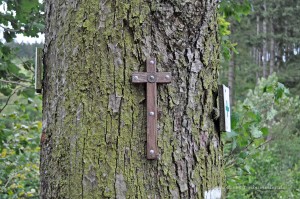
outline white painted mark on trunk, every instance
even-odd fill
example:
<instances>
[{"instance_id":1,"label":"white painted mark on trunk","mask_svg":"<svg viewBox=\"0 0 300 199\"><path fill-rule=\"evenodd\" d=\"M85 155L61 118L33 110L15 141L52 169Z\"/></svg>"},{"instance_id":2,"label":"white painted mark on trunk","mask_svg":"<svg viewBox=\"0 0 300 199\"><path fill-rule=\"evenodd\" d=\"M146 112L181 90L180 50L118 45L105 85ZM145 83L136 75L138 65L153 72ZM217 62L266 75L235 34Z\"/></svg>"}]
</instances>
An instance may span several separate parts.
<instances>
[{"instance_id":1,"label":"white painted mark on trunk","mask_svg":"<svg viewBox=\"0 0 300 199\"><path fill-rule=\"evenodd\" d=\"M221 188L217 187L216 188L206 191L205 192L205 199L221 199Z\"/></svg>"}]
</instances>

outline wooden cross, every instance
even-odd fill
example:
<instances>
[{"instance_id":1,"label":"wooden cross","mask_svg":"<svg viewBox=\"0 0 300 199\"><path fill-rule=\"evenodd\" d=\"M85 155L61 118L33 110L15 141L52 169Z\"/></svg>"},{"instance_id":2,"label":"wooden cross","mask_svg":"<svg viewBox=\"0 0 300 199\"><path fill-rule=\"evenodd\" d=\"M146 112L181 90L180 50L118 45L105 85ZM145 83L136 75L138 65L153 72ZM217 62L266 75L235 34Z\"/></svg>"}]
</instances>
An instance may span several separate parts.
<instances>
[{"instance_id":1,"label":"wooden cross","mask_svg":"<svg viewBox=\"0 0 300 199\"><path fill-rule=\"evenodd\" d=\"M135 83L147 83L147 159L157 159L158 154L157 139L157 83L170 83L171 81L171 72L156 72L156 59L154 58L150 58L148 59L147 60L147 72L136 72L132 74L132 82Z\"/></svg>"}]
</instances>

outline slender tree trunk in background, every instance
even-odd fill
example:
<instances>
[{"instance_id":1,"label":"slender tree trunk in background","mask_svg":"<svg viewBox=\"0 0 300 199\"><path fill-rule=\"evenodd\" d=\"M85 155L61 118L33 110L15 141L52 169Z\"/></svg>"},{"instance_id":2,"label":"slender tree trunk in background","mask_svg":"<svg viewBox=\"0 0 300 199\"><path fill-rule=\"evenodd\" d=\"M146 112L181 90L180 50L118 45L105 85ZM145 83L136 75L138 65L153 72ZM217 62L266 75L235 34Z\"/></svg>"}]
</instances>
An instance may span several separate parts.
<instances>
[{"instance_id":1,"label":"slender tree trunk in background","mask_svg":"<svg viewBox=\"0 0 300 199\"><path fill-rule=\"evenodd\" d=\"M217 85L220 47L217 31L217 1L156 1L142 0L130 1L68 0L64 1L48 0L46 4L46 38L44 52L45 74L43 92L43 130L41 142L41 198L85 198L119 198L163 199L168 198L220 198L224 180L222 160L222 148L217 122L213 117L214 108L217 107ZM146 114L145 85L135 85L131 83L131 73L138 71L145 71L145 59L151 56L156 57L158 71L172 71L172 84L158 86L158 105L161 110L158 127L159 160L147 160L145 155L146 137Z\"/></svg>"},{"instance_id":2,"label":"slender tree trunk in background","mask_svg":"<svg viewBox=\"0 0 300 199\"><path fill-rule=\"evenodd\" d=\"M294 43L290 43L288 46L288 57L287 61L291 61L290 60L294 55ZM291 35L290 37L292 37Z\"/></svg>"},{"instance_id":3,"label":"slender tree trunk in background","mask_svg":"<svg viewBox=\"0 0 300 199\"><path fill-rule=\"evenodd\" d=\"M283 53L284 55L283 50L283 46L281 42L276 46L278 46L277 48L276 63L275 68L276 72L278 72L280 68L280 66L283 61Z\"/></svg>"},{"instance_id":4,"label":"slender tree trunk in background","mask_svg":"<svg viewBox=\"0 0 300 199\"><path fill-rule=\"evenodd\" d=\"M270 40L270 62L269 75L270 75L274 72L276 71L274 71L275 65L275 43L274 34L275 36L273 24L273 20L271 17L270 22L270 31L271 35Z\"/></svg>"},{"instance_id":5,"label":"slender tree trunk in background","mask_svg":"<svg viewBox=\"0 0 300 199\"><path fill-rule=\"evenodd\" d=\"M256 65L257 65L259 70L257 70L256 75L257 82L259 80L260 76L261 60L261 51L259 46L257 46L256 49ZM256 19L256 28L257 32L256 33L258 37L260 34L260 18L257 14Z\"/></svg>"},{"instance_id":6,"label":"slender tree trunk in background","mask_svg":"<svg viewBox=\"0 0 300 199\"><path fill-rule=\"evenodd\" d=\"M287 61L291 61L289 60L294 56L294 52L295 46L294 42L291 42L291 40L288 44L288 57ZM288 33L287 33L289 38L295 38L293 27L289 27L288 29ZM288 22L287 23L288 25Z\"/></svg>"},{"instance_id":7,"label":"slender tree trunk in background","mask_svg":"<svg viewBox=\"0 0 300 199\"><path fill-rule=\"evenodd\" d=\"M234 91L235 75L235 63L234 56L235 58L234 52L232 52L231 59L229 64L228 79L228 85L230 89L230 105L233 106L234 104Z\"/></svg>"},{"instance_id":8,"label":"slender tree trunk in background","mask_svg":"<svg viewBox=\"0 0 300 199\"><path fill-rule=\"evenodd\" d=\"M287 43L285 43L284 48L284 54L283 54L285 58L284 62L283 63L284 66L286 62L287 61L289 60L289 44ZM287 20L284 20L284 30L285 38L288 38L288 24Z\"/></svg>"},{"instance_id":9,"label":"slender tree trunk in background","mask_svg":"<svg viewBox=\"0 0 300 199\"><path fill-rule=\"evenodd\" d=\"M263 18L262 26L263 30L263 38L264 36L263 43L262 55L263 57L262 61L263 77L266 78L267 76L267 19L265 15ZM264 13L266 13L267 9L266 5L266 1L264 1L263 7L264 9Z\"/></svg>"},{"instance_id":10,"label":"slender tree trunk in background","mask_svg":"<svg viewBox=\"0 0 300 199\"><path fill-rule=\"evenodd\" d=\"M252 49L250 53L250 57L251 55L253 59L256 60L256 48L254 47L252 47Z\"/></svg>"}]
</instances>

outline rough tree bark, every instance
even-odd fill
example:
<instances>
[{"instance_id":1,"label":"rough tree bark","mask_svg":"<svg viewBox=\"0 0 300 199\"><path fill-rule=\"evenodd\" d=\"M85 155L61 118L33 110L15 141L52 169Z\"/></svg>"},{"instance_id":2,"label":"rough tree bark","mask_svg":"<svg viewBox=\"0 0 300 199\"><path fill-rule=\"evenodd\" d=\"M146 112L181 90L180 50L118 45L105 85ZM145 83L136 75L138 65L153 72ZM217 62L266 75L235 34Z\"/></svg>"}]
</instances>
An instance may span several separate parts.
<instances>
[{"instance_id":1,"label":"rough tree bark","mask_svg":"<svg viewBox=\"0 0 300 199\"><path fill-rule=\"evenodd\" d=\"M85 0L46 0L46 38L44 50L44 61L45 69L43 91L43 130L41 142L41 198L119 198L152 198L220 198L224 180L222 157L222 146L218 129L218 123L214 117L217 104L217 86L219 59L219 40L217 32L217 0L210 1L136 0L131 1ZM158 122L158 144L160 152L159 160L148 161L145 154L146 138L145 85L135 85L131 83L131 72L145 71L145 59L150 56L157 57L158 71L172 71L173 80L171 84L158 86L158 105L160 109L160 118Z\"/></svg>"}]
</instances>

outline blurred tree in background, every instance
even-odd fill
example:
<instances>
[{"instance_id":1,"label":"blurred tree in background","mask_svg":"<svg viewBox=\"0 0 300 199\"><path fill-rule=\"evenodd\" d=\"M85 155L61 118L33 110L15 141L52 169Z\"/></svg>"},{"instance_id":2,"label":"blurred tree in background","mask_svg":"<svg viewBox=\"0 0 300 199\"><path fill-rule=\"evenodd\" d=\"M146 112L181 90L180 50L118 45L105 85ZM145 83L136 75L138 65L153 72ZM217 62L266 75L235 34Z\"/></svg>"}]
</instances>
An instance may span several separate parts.
<instances>
[{"instance_id":1,"label":"blurred tree in background","mask_svg":"<svg viewBox=\"0 0 300 199\"><path fill-rule=\"evenodd\" d=\"M297 16L300 8L299 1L270 0L234 1L227 0L221 2L220 13L228 23L227 25L230 32L226 37L233 44L232 48L224 47L223 54L221 76L221 82L228 84L232 91L231 101L234 105L232 119L232 132L223 135L226 169L228 198L300 198L299 159L300 132L299 134L300 119L299 90L300 82L299 63L299 43L300 39L299 24L300 20ZM248 7L250 12L245 12ZM228 56L224 57L224 51Z\"/></svg>"},{"instance_id":2,"label":"blurred tree in background","mask_svg":"<svg viewBox=\"0 0 300 199\"><path fill-rule=\"evenodd\" d=\"M228 85L232 85L233 98L239 99L243 99L247 93L249 88L253 88L261 77L267 77L276 72L280 81L290 89L292 93L299 95L300 91L300 67L298 63L300 58L300 26L300 19L297 14L300 12L300 2L296 0L270 0L234 1L227 0L221 2L225 4L221 10L224 15L230 24L231 33L228 37L231 42L237 44L235 48L238 53L233 56L231 60L227 60L222 63L224 70L222 70L222 82L228 82ZM237 19L236 14L238 6L230 6L236 4L250 9L250 14L246 16L239 14Z\"/></svg>"}]
</instances>

